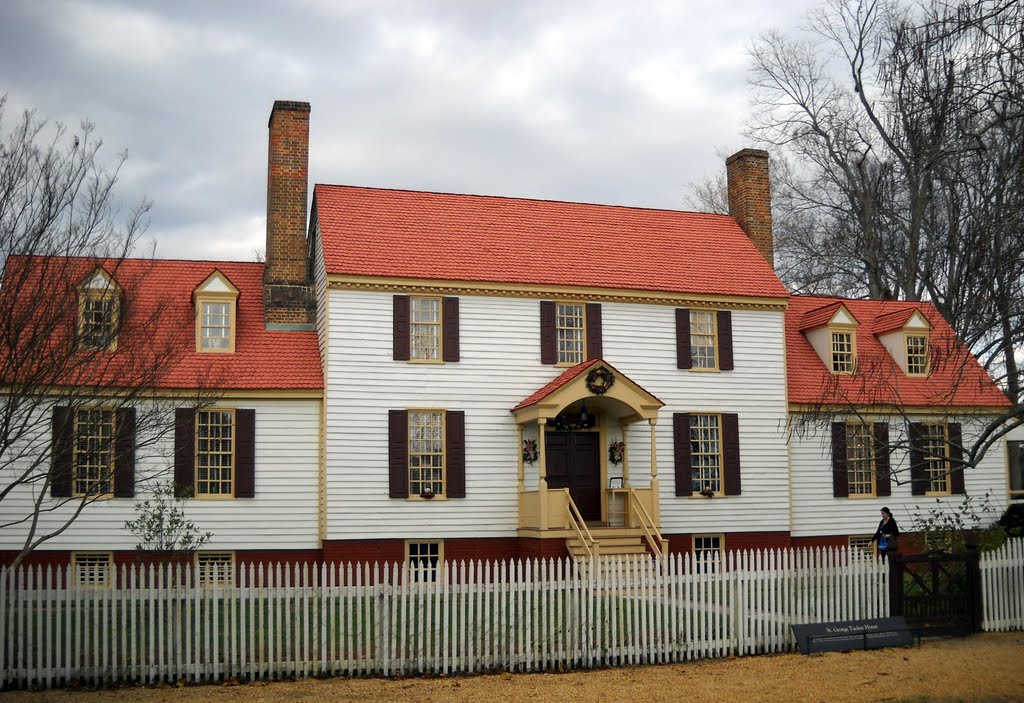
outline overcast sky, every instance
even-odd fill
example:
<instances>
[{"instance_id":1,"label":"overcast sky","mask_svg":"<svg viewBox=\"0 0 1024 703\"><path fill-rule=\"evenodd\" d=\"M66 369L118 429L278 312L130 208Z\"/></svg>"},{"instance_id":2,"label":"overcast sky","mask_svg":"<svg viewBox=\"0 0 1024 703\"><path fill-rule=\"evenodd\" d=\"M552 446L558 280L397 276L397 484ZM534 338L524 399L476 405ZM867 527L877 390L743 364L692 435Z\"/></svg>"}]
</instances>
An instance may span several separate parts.
<instances>
[{"instance_id":1,"label":"overcast sky","mask_svg":"<svg viewBox=\"0 0 1024 703\"><path fill-rule=\"evenodd\" d=\"M125 149L129 156L117 191L128 206L144 196L154 201L149 232L163 257L249 260L264 243L267 121L274 99L306 100L312 104L310 182L498 195L683 209L686 185L724 167L715 151L742 149L741 123L748 111L746 48L759 31L797 26L815 0L706 0L584 2L313 0L278 2L0 0L0 94L8 94L6 125L25 108L35 108L42 117L76 126L83 117L94 122L108 158Z\"/></svg>"}]
</instances>

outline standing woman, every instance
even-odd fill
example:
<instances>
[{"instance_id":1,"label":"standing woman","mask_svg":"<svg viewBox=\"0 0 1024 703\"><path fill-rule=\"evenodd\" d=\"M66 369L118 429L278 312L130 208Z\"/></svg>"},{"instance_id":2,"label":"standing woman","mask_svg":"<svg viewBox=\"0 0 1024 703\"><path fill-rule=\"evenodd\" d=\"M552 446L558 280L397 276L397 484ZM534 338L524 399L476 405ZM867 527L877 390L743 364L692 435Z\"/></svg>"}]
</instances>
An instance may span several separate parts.
<instances>
[{"instance_id":1,"label":"standing woman","mask_svg":"<svg viewBox=\"0 0 1024 703\"><path fill-rule=\"evenodd\" d=\"M899 528L891 512L886 506L881 509L881 520L876 531L872 537L871 542L878 541L878 551L880 556L885 560L888 553L897 551L897 540L899 533Z\"/></svg>"}]
</instances>

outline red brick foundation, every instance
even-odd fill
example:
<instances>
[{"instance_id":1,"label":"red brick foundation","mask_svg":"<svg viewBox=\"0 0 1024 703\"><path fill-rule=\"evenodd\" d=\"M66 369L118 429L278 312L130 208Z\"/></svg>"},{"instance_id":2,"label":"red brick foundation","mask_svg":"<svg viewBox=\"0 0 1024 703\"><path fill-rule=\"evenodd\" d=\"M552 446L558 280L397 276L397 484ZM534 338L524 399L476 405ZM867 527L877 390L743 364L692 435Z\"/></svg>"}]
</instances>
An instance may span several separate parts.
<instances>
[{"instance_id":1,"label":"red brick foundation","mask_svg":"<svg viewBox=\"0 0 1024 703\"><path fill-rule=\"evenodd\" d=\"M723 536L726 551L740 551L756 549L780 549L794 546L792 538L788 532L726 532ZM663 535L669 542L669 549L671 554L692 552L693 534L678 533L680 534ZM720 533L707 533L711 534L722 534Z\"/></svg>"}]
</instances>

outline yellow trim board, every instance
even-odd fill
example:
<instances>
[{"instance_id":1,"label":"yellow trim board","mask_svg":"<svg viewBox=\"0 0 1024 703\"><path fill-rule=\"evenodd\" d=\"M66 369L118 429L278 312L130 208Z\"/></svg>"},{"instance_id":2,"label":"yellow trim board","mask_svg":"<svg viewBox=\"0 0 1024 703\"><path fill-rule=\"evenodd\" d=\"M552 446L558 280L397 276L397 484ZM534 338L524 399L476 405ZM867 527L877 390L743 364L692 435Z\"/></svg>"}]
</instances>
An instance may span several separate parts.
<instances>
[{"instance_id":1,"label":"yellow trim board","mask_svg":"<svg viewBox=\"0 0 1024 703\"><path fill-rule=\"evenodd\" d=\"M492 282L479 282L358 276L332 274L328 276L328 288L388 292L403 292L411 294L454 295L477 295L484 296L574 300L596 302L617 302L640 303L679 306L713 306L732 309L748 308L784 311L789 303L786 298L743 296L722 296L641 290L592 288L583 287L515 284Z\"/></svg>"}]
</instances>

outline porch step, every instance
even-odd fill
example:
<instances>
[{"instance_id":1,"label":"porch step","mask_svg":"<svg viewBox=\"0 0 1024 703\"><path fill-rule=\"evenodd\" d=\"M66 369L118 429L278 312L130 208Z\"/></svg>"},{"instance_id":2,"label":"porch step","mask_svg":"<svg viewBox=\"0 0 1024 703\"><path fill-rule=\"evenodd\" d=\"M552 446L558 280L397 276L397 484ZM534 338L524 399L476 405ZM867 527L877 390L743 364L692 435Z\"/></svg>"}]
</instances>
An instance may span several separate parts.
<instances>
[{"instance_id":1,"label":"porch step","mask_svg":"<svg viewBox=\"0 0 1024 703\"><path fill-rule=\"evenodd\" d=\"M601 557L617 556L640 555L649 554L642 537L630 536L614 536L600 537L594 536L598 546L598 552ZM567 549L572 557L577 558L586 557L586 551L581 541L574 536L566 540Z\"/></svg>"}]
</instances>

